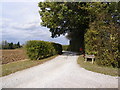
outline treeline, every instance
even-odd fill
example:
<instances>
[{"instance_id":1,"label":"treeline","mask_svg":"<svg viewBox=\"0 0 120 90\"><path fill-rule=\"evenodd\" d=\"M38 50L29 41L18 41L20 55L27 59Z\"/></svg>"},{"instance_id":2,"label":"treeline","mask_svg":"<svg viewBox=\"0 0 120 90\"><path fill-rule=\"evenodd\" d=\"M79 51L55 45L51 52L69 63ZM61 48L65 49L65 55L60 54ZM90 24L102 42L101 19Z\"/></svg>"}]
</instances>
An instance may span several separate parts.
<instances>
[{"instance_id":1,"label":"treeline","mask_svg":"<svg viewBox=\"0 0 120 90\"><path fill-rule=\"evenodd\" d=\"M13 49L20 48L23 47L19 44L21 43L19 42L15 44L12 42L10 43L5 40L6 41L2 41L0 45L0 49Z\"/></svg>"},{"instance_id":2,"label":"treeline","mask_svg":"<svg viewBox=\"0 0 120 90\"><path fill-rule=\"evenodd\" d=\"M69 51L69 45L62 45L62 49L65 51Z\"/></svg>"}]
</instances>

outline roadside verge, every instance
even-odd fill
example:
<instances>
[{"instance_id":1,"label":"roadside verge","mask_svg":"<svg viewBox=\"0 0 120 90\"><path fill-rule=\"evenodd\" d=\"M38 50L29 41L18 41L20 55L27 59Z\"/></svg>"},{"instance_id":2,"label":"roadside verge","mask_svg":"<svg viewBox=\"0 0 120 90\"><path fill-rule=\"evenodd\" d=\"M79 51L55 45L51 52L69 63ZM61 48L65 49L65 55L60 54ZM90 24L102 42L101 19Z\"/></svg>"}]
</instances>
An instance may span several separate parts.
<instances>
[{"instance_id":1,"label":"roadside verge","mask_svg":"<svg viewBox=\"0 0 120 90\"><path fill-rule=\"evenodd\" d=\"M18 61L6 64L4 64L0 67L2 67L2 75L0 75L0 77L3 76L8 75L15 72L28 68L41 64L42 64L47 61L51 60L59 55L54 55L56 56L52 56L44 59L38 60L33 60L25 59L27 60Z\"/></svg>"},{"instance_id":2,"label":"roadside verge","mask_svg":"<svg viewBox=\"0 0 120 90\"><path fill-rule=\"evenodd\" d=\"M84 59L82 55L81 54L77 60L77 63L82 67L88 70L99 73L106 74L104 75L118 76L118 68L108 67L103 66L99 66L96 64L94 63L93 65L92 63L88 61L89 62L84 62ZM119 74L119 76L120 76L120 75Z\"/></svg>"}]
</instances>

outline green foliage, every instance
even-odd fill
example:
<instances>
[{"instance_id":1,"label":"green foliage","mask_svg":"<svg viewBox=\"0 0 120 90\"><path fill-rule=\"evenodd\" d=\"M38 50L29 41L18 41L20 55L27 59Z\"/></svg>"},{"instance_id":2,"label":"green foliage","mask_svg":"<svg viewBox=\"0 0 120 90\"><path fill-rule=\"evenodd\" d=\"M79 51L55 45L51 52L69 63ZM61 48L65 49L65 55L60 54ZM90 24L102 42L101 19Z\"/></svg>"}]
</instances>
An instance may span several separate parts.
<instances>
[{"instance_id":1,"label":"green foliage","mask_svg":"<svg viewBox=\"0 0 120 90\"><path fill-rule=\"evenodd\" d=\"M57 43L51 43L55 50L57 54L62 54L62 45Z\"/></svg>"},{"instance_id":2,"label":"green foliage","mask_svg":"<svg viewBox=\"0 0 120 90\"><path fill-rule=\"evenodd\" d=\"M17 44L13 44L13 42L9 43L6 41L2 41L2 43L0 45L0 49L12 49L21 48L21 46L19 42Z\"/></svg>"},{"instance_id":3,"label":"green foliage","mask_svg":"<svg viewBox=\"0 0 120 90\"><path fill-rule=\"evenodd\" d=\"M89 26L90 27L85 34L85 52L88 54L95 54L96 56L96 63L99 65L110 66L115 67L119 67L118 62L119 64L120 60L118 54L119 53L118 49L118 45L119 35L118 36L119 29L118 31L119 25L120 23L118 22L117 22L119 15L120 14L115 14L119 12L119 10L117 10L118 3L102 3L104 4L100 4L94 7L100 6L99 11L98 13L97 10L99 8L96 9L95 18L94 20L90 20L92 21ZM112 18L117 18L116 21ZM105 6L106 8L106 9L104 8ZM93 11L92 14L94 14ZM116 15L118 16L113 16Z\"/></svg>"},{"instance_id":4,"label":"green foliage","mask_svg":"<svg viewBox=\"0 0 120 90\"><path fill-rule=\"evenodd\" d=\"M27 41L26 48L28 56L31 60L39 60L43 58L51 56L57 54L62 54L62 48L60 47L63 47L59 44L50 42L41 41L33 40L31 41Z\"/></svg>"},{"instance_id":5,"label":"green foliage","mask_svg":"<svg viewBox=\"0 0 120 90\"><path fill-rule=\"evenodd\" d=\"M65 51L69 51L69 45L62 45L63 50Z\"/></svg>"},{"instance_id":6,"label":"green foliage","mask_svg":"<svg viewBox=\"0 0 120 90\"><path fill-rule=\"evenodd\" d=\"M18 71L32 67L38 65L43 64L43 63L48 61L56 57L57 55L53 56L51 56L51 57L40 60L37 60L35 61L27 59L17 62L6 64L1 65L2 70L2 74L0 74L0 78L1 76L5 76Z\"/></svg>"},{"instance_id":7,"label":"green foliage","mask_svg":"<svg viewBox=\"0 0 120 90\"><path fill-rule=\"evenodd\" d=\"M81 56L80 55L77 61L77 62L80 66L81 67L82 67L90 71L91 71L104 74L107 75L118 76L119 75L118 70L118 68L114 68L109 66L109 67L104 66L100 66L95 63L93 64L89 62L84 62L84 59L82 55Z\"/></svg>"},{"instance_id":8,"label":"green foliage","mask_svg":"<svg viewBox=\"0 0 120 90\"><path fill-rule=\"evenodd\" d=\"M67 32L67 37L70 41L70 50L73 51L79 51L79 48L83 48L87 54L95 54L96 56L96 60L97 64L102 65L108 66L119 67L118 63L120 63L120 60L118 56L118 42L119 37L118 35L119 31L118 28L120 28L120 2L75 2L40 2L39 4L40 10L39 14L40 13L42 21L42 25L48 28L50 28L50 32L52 33L52 37L57 37L61 35L65 35Z\"/></svg>"},{"instance_id":9,"label":"green foliage","mask_svg":"<svg viewBox=\"0 0 120 90\"><path fill-rule=\"evenodd\" d=\"M85 31L87 27L88 29L89 19L89 14L87 9L86 6L87 5L86 2L40 2L39 5L40 9L40 13L39 11L42 21L42 23L41 24L46 27L50 29L50 32L53 34L51 35L54 39L54 37L57 37L61 35L65 35L67 33L68 35L67 36L71 43L70 42L70 47L72 51L79 51L80 46L81 47L83 48L84 47L83 43L84 45L84 31Z\"/></svg>"}]
</instances>

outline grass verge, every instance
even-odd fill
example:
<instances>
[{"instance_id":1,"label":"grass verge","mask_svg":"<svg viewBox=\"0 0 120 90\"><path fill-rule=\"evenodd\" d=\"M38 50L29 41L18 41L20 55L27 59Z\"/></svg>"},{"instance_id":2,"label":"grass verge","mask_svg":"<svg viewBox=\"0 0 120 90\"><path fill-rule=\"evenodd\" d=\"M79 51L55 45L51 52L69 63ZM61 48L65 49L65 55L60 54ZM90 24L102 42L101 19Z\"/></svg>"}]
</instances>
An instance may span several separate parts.
<instances>
[{"instance_id":1,"label":"grass verge","mask_svg":"<svg viewBox=\"0 0 120 90\"><path fill-rule=\"evenodd\" d=\"M84 62L84 59L82 55L80 55L77 61L78 64L82 67L88 70L99 73L106 74L104 75L118 76L118 68L108 67L103 66L99 66L96 64L95 63L93 64L89 62ZM120 75L119 74L119 76L120 76Z\"/></svg>"},{"instance_id":2,"label":"grass verge","mask_svg":"<svg viewBox=\"0 0 120 90\"><path fill-rule=\"evenodd\" d=\"M6 64L3 64L2 67L2 75L0 75L0 77L3 76L8 75L17 71L23 70L24 69L29 68L33 66L35 66L41 64L54 58L59 55L54 55L56 56L52 56L44 59L38 60L29 60L29 59L22 61L18 61Z\"/></svg>"}]
</instances>

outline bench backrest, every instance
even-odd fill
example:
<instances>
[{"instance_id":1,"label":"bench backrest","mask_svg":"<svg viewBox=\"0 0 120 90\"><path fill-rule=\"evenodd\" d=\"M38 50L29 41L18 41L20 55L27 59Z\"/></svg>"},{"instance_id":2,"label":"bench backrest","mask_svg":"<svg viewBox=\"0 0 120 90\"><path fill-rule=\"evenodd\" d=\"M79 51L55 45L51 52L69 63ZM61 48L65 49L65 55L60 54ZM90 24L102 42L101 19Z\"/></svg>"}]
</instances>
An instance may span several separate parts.
<instances>
[{"instance_id":1,"label":"bench backrest","mask_svg":"<svg viewBox=\"0 0 120 90\"><path fill-rule=\"evenodd\" d=\"M86 53L85 58L95 58L95 55L87 55Z\"/></svg>"}]
</instances>

